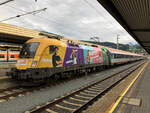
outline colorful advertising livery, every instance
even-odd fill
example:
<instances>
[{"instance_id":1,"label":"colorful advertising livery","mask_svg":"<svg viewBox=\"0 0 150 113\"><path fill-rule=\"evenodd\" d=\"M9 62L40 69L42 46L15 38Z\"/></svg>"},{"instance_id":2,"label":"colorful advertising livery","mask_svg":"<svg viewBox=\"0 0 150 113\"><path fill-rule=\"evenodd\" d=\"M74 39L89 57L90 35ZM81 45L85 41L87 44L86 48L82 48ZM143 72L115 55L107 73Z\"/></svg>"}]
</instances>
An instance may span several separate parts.
<instances>
[{"instance_id":1,"label":"colorful advertising livery","mask_svg":"<svg viewBox=\"0 0 150 113\"><path fill-rule=\"evenodd\" d=\"M62 47L57 46L53 47L52 46L48 49L50 49L50 54L51 58L49 59L52 59L52 67L70 66L74 65L83 64L88 64L103 63L103 59L102 50L99 48L87 46L75 44L67 42L67 46L66 48L62 46Z\"/></svg>"},{"instance_id":2,"label":"colorful advertising livery","mask_svg":"<svg viewBox=\"0 0 150 113\"><path fill-rule=\"evenodd\" d=\"M111 57L109 56L109 52L107 49L103 48L95 47L82 44L78 44L74 43L71 41L62 42L58 40L53 40L53 42L47 42L50 43L46 45L45 42L37 43L39 42L32 42L28 43L22 48L26 49L22 51L20 55L20 59L18 59L17 68L22 69L26 69L31 66L31 68L45 68L61 67L65 67L77 65L93 64L97 64L110 65L111 63ZM24 64L20 64L20 62L25 62ZM34 61L31 59L34 58ZM39 62L36 62L37 61Z\"/></svg>"}]
</instances>

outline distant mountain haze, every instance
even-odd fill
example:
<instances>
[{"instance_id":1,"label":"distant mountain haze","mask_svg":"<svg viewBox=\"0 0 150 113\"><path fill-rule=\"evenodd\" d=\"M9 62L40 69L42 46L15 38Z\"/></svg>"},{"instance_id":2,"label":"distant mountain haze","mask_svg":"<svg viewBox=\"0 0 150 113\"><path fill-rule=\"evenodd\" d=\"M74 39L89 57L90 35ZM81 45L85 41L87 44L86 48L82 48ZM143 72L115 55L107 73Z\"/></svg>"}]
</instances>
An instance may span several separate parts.
<instances>
[{"instance_id":1,"label":"distant mountain haze","mask_svg":"<svg viewBox=\"0 0 150 113\"><path fill-rule=\"evenodd\" d=\"M135 52L138 53L144 50L143 49L139 44L130 44L132 43L126 44L120 44L119 42L119 49L125 51ZM81 40L84 42L86 42L100 45L108 47L117 49L117 44L112 42L97 42L91 41L87 41Z\"/></svg>"}]
</instances>

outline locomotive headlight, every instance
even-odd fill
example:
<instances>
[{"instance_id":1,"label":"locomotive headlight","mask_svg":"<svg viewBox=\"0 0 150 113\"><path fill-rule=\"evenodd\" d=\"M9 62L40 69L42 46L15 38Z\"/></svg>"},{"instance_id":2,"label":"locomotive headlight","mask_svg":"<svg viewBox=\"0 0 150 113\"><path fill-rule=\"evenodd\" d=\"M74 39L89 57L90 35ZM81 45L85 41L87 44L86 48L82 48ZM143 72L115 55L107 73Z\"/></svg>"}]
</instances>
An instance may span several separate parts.
<instances>
[{"instance_id":1,"label":"locomotive headlight","mask_svg":"<svg viewBox=\"0 0 150 113\"><path fill-rule=\"evenodd\" d=\"M36 66L37 62L38 61L33 61L31 66L34 67Z\"/></svg>"}]
</instances>

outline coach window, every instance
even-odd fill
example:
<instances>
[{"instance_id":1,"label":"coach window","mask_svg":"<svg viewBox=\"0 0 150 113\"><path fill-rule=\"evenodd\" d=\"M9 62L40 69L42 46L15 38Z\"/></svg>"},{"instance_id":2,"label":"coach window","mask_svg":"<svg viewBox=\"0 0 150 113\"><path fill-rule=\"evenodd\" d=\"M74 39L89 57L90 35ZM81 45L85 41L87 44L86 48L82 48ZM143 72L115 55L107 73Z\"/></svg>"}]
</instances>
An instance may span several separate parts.
<instances>
[{"instance_id":1,"label":"coach window","mask_svg":"<svg viewBox=\"0 0 150 113\"><path fill-rule=\"evenodd\" d=\"M5 58L5 56L1 54L0 53L0 58Z\"/></svg>"},{"instance_id":2,"label":"coach window","mask_svg":"<svg viewBox=\"0 0 150 113\"><path fill-rule=\"evenodd\" d=\"M116 58L116 54L114 54L114 58Z\"/></svg>"},{"instance_id":3,"label":"coach window","mask_svg":"<svg viewBox=\"0 0 150 113\"><path fill-rule=\"evenodd\" d=\"M10 58L14 58L14 55L11 55Z\"/></svg>"},{"instance_id":4,"label":"coach window","mask_svg":"<svg viewBox=\"0 0 150 113\"><path fill-rule=\"evenodd\" d=\"M117 54L117 58L119 59L120 58L120 54Z\"/></svg>"},{"instance_id":5,"label":"coach window","mask_svg":"<svg viewBox=\"0 0 150 113\"><path fill-rule=\"evenodd\" d=\"M114 58L116 58L116 54L114 54Z\"/></svg>"},{"instance_id":6,"label":"coach window","mask_svg":"<svg viewBox=\"0 0 150 113\"><path fill-rule=\"evenodd\" d=\"M118 58L118 54L116 54L116 58Z\"/></svg>"},{"instance_id":7,"label":"coach window","mask_svg":"<svg viewBox=\"0 0 150 113\"><path fill-rule=\"evenodd\" d=\"M119 58L119 54L117 54L117 58Z\"/></svg>"},{"instance_id":8,"label":"coach window","mask_svg":"<svg viewBox=\"0 0 150 113\"><path fill-rule=\"evenodd\" d=\"M116 54L116 60L118 58L118 54Z\"/></svg>"},{"instance_id":9,"label":"coach window","mask_svg":"<svg viewBox=\"0 0 150 113\"><path fill-rule=\"evenodd\" d=\"M119 58L119 54L118 53L116 57Z\"/></svg>"},{"instance_id":10,"label":"coach window","mask_svg":"<svg viewBox=\"0 0 150 113\"><path fill-rule=\"evenodd\" d=\"M119 54L119 58L122 58L122 56L123 55Z\"/></svg>"},{"instance_id":11,"label":"coach window","mask_svg":"<svg viewBox=\"0 0 150 113\"><path fill-rule=\"evenodd\" d=\"M113 59L115 54L111 54L111 58Z\"/></svg>"},{"instance_id":12,"label":"coach window","mask_svg":"<svg viewBox=\"0 0 150 113\"><path fill-rule=\"evenodd\" d=\"M125 58L125 55L123 55L123 58Z\"/></svg>"},{"instance_id":13,"label":"coach window","mask_svg":"<svg viewBox=\"0 0 150 113\"><path fill-rule=\"evenodd\" d=\"M119 54L119 58L121 58L121 54Z\"/></svg>"},{"instance_id":14,"label":"coach window","mask_svg":"<svg viewBox=\"0 0 150 113\"><path fill-rule=\"evenodd\" d=\"M122 57L121 53L119 58L123 58Z\"/></svg>"},{"instance_id":15,"label":"coach window","mask_svg":"<svg viewBox=\"0 0 150 113\"><path fill-rule=\"evenodd\" d=\"M120 58L122 58L124 56L120 54Z\"/></svg>"},{"instance_id":16,"label":"coach window","mask_svg":"<svg viewBox=\"0 0 150 113\"><path fill-rule=\"evenodd\" d=\"M121 58L121 54L119 54L119 58Z\"/></svg>"},{"instance_id":17,"label":"coach window","mask_svg":"<svg viewBox=\"0 0 150 113\"><path fill-rule=\"evenodd\" d=\"M116 58L118 58L118 54L116 54Z\"/></svg>"}]
</instances>

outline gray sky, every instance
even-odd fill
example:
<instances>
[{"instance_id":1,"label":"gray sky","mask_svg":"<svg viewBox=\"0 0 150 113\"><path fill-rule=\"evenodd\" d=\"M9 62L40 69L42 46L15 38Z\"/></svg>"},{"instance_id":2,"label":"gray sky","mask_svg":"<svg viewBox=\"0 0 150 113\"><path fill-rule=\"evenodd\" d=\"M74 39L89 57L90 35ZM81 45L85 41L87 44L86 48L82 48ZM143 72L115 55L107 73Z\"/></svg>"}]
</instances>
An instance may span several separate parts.
<instances>
[{"instance_id":1,"label":"gray sky","mask_svg":"<svg viewBox=\"0 0 150 113\"><path fill-rule=\"evenodd\" d=\"M112 16L95 0L37 0L37 3L33 0L15 0L11 2L0 6L0 20L7 19L7 18L28 12L44 8L49 8L45 11L37 14L32 15L28 15L18 18L12 20L4 21L4 23L10 24L22 27L39 30L50 32L65 36L69 38L75 39L78 40L90 40L90 37L95 36L100 37L100 41L104 41L115 42L116 44L116 38L118 33L120 39L119 40L120 43L135 43L134 39L128 34ZM0 0L0 2L7 1L5 0Z\"/></svg>"}]
</instances>

